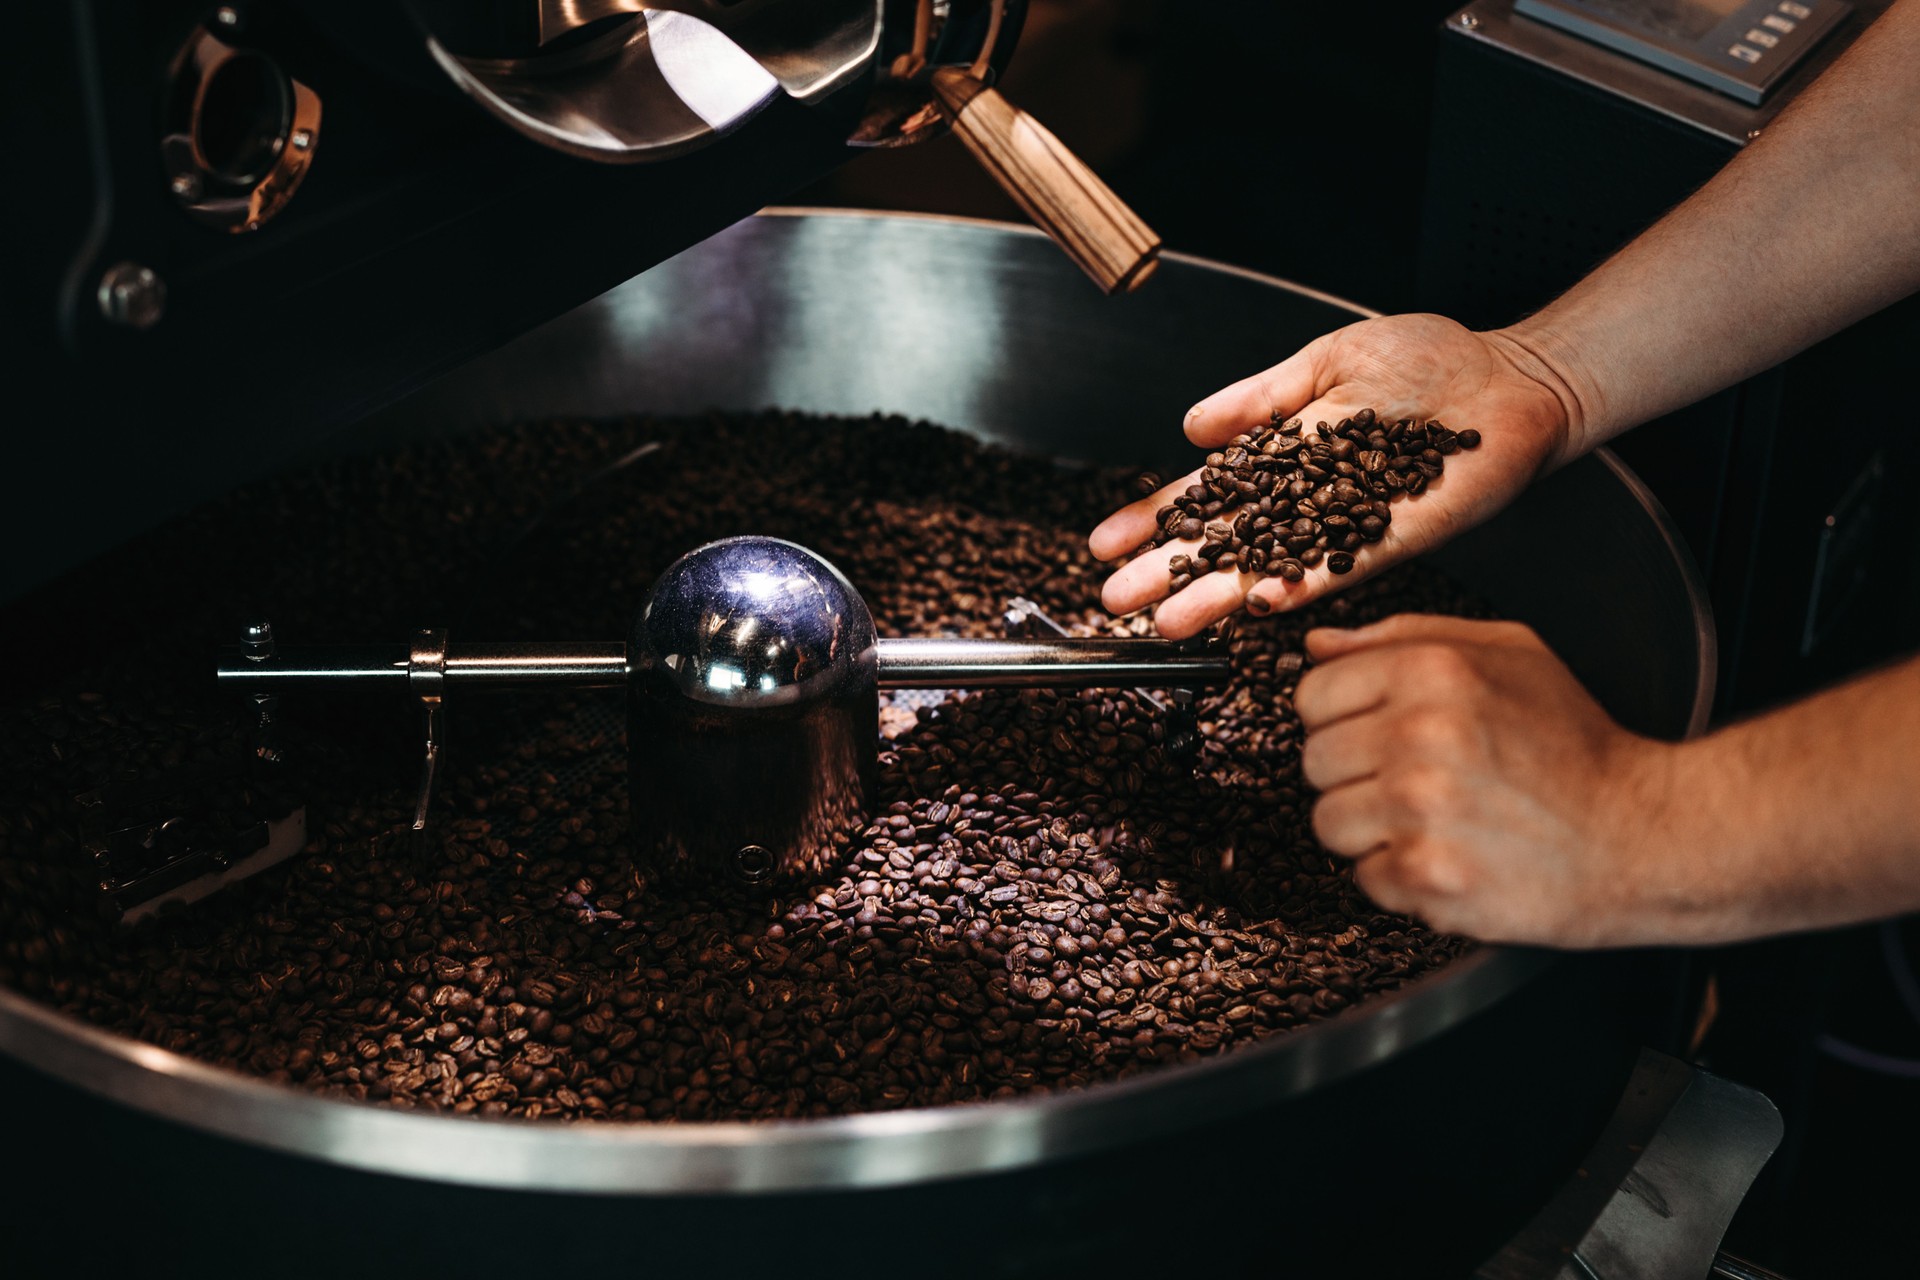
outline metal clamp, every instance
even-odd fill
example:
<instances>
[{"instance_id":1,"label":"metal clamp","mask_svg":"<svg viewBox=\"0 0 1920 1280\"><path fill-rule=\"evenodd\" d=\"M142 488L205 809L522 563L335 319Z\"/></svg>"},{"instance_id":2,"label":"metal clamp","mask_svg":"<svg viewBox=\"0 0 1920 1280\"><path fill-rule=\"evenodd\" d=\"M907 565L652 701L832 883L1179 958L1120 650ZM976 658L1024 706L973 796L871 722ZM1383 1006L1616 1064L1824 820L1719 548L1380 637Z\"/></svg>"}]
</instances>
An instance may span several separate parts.
<instances>
[{"instance_id":1,"label":"metal clamp","mask_svg":"<svg viewBox=\"0 0 1920 1280\"><path fill-rule=\"evenodd\" d=\"M444 691L447 666L447 632L442 627L417 630L412 641L407 667L408 691L418 699L425 713L423 767L412 827L416 832L425 829L439 765L441 746L444 739Z\"/></svg>"}]
</instances>

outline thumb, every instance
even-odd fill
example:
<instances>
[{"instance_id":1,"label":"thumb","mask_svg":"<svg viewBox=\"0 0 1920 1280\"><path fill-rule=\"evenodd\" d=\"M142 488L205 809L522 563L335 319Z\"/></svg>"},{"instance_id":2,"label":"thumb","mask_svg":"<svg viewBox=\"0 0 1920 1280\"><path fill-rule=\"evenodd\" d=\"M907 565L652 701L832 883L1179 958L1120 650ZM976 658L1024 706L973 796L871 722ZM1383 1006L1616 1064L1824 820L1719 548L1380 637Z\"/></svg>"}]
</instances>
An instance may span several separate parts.
<instances>
[{"instance_id":1,"label":"thumb","mask_svg":"<svg viewBox=\"0 0 1920 1280\"><path fill-rule=\"evenodd\" d=\"M1318 356L1322 341L1317 340L1279 364L1234 383L1205 398L1188 411L1183 427L1191 442L1206 447L1222 445L1238 434L1252 431L1269 423L1275 414L1290 417L1315 399Z\"/></svg>"}]
</instances>

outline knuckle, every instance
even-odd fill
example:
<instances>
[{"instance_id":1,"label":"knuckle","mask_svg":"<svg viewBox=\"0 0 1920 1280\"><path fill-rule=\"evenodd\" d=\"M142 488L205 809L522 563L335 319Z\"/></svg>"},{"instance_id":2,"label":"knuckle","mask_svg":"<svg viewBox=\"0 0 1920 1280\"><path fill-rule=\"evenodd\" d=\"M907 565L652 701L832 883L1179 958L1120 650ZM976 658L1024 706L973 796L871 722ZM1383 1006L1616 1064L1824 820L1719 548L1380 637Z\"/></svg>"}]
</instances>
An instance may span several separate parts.
<instances>
[{"instance_id":1,"label":"knuckle","mask_svg":"<svg viewBox=\"0 0 1920 1280\"><path fill-rule=\"evenodd\" d=\"M1421 764L1398 770L1387 779L1385 784L1392 799L1409 816L1423 823L1430 822L1448 811L1453 804L1456 793L1454 781L1446 769L1437 765Z\"/></svg>"},{"instance_id":2,"label":"knuckle","mask_svg":"<svg viewBox=\"0 0 1920 1280\"><path fill-rule=\"evenodd\" d=\"M1467 734L1465 728L1458 716L1441 707L1429 706L1407 712L1396 722L1396 736L1401 752L1419 758L1446 759L1465 750Z\"/></svg>"},{"instance_id":3,"label":"knuckle","mask_svg":"<svg viewBox=\"0 0 1920 1280\"><path fill-rule=\"evenodd\" d=\"M1478 674L1469 656L1457 647L1444 644L1427 644L1416 647L1406 658L1406 674L1422 686L1433 689L1448 690L1471 688L1478 681Z\"/></svg>"}]
</instances>

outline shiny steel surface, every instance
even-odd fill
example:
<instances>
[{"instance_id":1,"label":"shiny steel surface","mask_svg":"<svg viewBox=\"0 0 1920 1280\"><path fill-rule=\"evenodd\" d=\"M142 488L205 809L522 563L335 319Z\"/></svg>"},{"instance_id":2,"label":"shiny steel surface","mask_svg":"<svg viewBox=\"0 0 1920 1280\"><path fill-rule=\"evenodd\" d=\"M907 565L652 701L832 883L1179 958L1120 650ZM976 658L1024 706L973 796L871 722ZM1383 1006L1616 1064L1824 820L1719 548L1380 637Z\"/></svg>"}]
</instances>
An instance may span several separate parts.
<instances>
[{"instance_id":1,"label":"shiny steel surface","mask_svg":"<svg viewBox=\"0 0 1920 1280\"><path fill-rule=\"evenodd\" d=\"M1178 465L1192 458L1178 427L1188 404L1366 311L1273 279L1169 253L1151 291L1104 300L1037 231L944 219L785 212L743 223L468 369L365 430L373 440L553 416L746 410L775 405L809 413L905 412L1060 458ZM1453 1032L1562 962L1547 953L1487 948L1330 1020L1206 1061L1095 1088L1018 1101L778 1124L560 1125L420 1116L330 1100L252 1080L90 1027L0 990L0 1050L77 1085L192 1126L354 1168L464 1184L557 1191L729 1193L892 1186L1016 1169L1054 1158L1098 1153L1286 1103ZM1604 455L1571 465L1452 550L1447 567L1487 591L1496 606L1546 632L1617 715L1671 737L1702 728L1711 691L1712 628L1698 577L1653 499Z\"/></svg>"},{"instance_id":2,"label":"shiny steel surface","mask_svg":"<svg viewBox=\"0 0 1920 1280\"><path fill-rule=\"evenodd\" d=\"M876 638L871 614L855 588L826 560L795 544L774 538L736 537L708 544L676 560L653 584L635 618L629 640L628 745L635 855L676 879L760 879L770 870L797 878L824 872L834 857L834 837L856 823L878 779L874 738L878 715Z\"/></svg>"},{"instance_id":3,"label":"shiny steel surface","mask_svg":"<svg viewBox=\"0 0 1920 1280\"><path fill-rule=\"evenodd\" d=\"M959 638L887 638L878 642L880 688L1119 687L1146 684L1159 688L1181 685L1201 686L1225 683L1232 673L1226 647L1214 643L1203 646L1154 639L1054 638L1007 640Z\"/></svg>"},{"instance_id":4,"label":"shiny steel surface","mask_svg":"<svg viewBox=\"0 0 1920 1280\"><path fill-rule=\"evenodd\" d=\"M518 688L552 684L589 688L620 687L627 678L626 645L616 642L520 642L448 645L441 664L443 684L456 688ZM296 647L262 658L250 658L238 649L220 657L215 679L241 690L323 689L368 686L397 689L412 684L414 653L402 645Z\"/></svg>"},{"instance_id":5,"label":"shiny steel surface","mask_svg":"<svg viewBox=\"0 0 1920 1280\"><path fill-rule=\"evenodd\" d=\"M589 159L622 163L666 159L703 147L739 127L780 94L780 85L767 70L713 28L679 14L662 12L635 19L578 48L525 58L486 58L461 55L429 37L428 52L462 90L499 119L539 142Z\"/></svg>"},{"instance_id":6,"label":"shiny steel surface","mask_svg":"<svg viewBox=\"0 0 1920 1280\"><path fill-rule=\"evenodd\" d=\"M613 16L646 12L676 12L708 24L764 67L792 98L813 102L862 73L878 47L882 0L538 0L539 40L543 44L582 26Z\"/></svg>"}]
</instances>

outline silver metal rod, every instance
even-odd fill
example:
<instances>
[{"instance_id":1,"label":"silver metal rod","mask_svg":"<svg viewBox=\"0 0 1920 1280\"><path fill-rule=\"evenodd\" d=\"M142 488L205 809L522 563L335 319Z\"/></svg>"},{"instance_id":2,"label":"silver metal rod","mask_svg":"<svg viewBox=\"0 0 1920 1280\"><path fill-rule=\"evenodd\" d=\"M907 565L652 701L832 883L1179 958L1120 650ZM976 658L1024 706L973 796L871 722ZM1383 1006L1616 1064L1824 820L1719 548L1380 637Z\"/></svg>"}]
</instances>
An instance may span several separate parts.
<instances>
[{"instance_id":1,"label":"silver metal rod","mask_svg":"<svg viewBox=\"0 0 1920 1280\"><path fill-rule=\"evenodd\" d=\"M878 640L878 681L881 688L1096 687L1147 685L1160 688L1226 683L1231 671L1227 650L1215 641L1198 648L1182 642L1153 639L1043 638L1033 640L886 638Z\"/></svg>"},{"instance_id":2,"label":"silver metal rod","mask_svg":"<svg viewBox=\"0 0 1920 1280\"><path fill-rule=\"evenodd\" d=\"M550 685L577 687L621 687L627 680L626 648L623 642L528 642L457 645L446 652L444 682L449 687L502 688ZM411 651L396 645L283 650L270 658L251 659L238 650L221 654L216 677L224 685L248 689L332 688L366 685L403 689L408 683Z\"/></svg>"}]
</instances>

